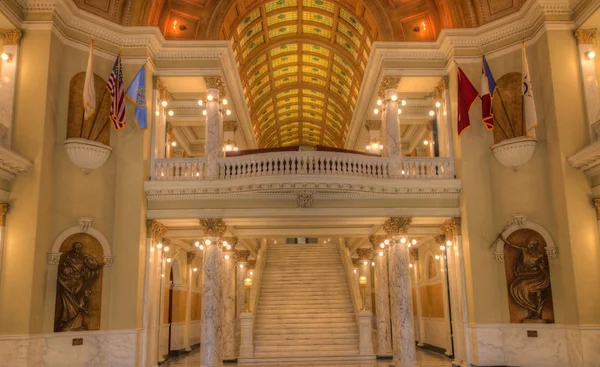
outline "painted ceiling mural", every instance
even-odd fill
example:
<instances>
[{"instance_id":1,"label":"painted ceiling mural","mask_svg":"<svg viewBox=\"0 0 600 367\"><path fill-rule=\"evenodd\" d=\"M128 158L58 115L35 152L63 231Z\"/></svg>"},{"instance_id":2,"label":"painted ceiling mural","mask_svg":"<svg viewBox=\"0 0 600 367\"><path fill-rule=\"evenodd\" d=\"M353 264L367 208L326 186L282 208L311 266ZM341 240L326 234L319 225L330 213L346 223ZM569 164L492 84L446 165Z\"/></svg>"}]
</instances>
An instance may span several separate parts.
<instances>
[{"instance_id":1,"label":"painted ceiling mural","mask_svg":"<svg viewBox=\"0 0 600 367\"><path fill-rule=\"evenodd\" d=\"M253 130L261 147L274 147L304 144L342 147L347 134L372 44L376 41L435 41L443 28L473 28L517 11L525 0L221 0L73 0L82 8L123 25L158 26L165 38L182 40L215 39L232 40L244 92L253 122Z\"/></svg>"}]
</instances>

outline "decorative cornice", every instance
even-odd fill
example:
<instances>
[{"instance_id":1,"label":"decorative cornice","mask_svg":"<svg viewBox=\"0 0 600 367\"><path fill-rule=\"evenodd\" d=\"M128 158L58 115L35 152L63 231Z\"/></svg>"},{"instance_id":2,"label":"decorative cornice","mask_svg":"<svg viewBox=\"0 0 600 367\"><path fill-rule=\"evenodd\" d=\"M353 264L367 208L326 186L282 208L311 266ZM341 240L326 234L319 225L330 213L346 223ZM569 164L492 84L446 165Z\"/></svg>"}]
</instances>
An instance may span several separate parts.
<instances>
[{"instance_id":1,"label":"decorative cornice","mask_svg":"<svg viewBox=\"0 0 600 367\"><path fill-rule=\"evenodd\" d=\"M597 29L581 29L581 28L576 30L575 34L577 41L578 44L593 44L597 34Z\"/></svg>"},{"instance_id":2,"label":"decorative cornice","mask_svg":"<svg viewBox=\"0 0 600 367\"><path fill-rule=\"evenodd\" d=\"M165 84L161 78L159 77L155 77L154 82L154 87L157 91L159 96L159 99L162 100L168 101L172 100L172 95L168 90Z\"/></svg>"},{"instance_id":3,"label":"decorative cornice","mask_svg":"<svg viewBox=\"0 0 600 367\"><path fill-rule=\"evenodd\" d=\"M200 226L204 233L204 237L220 237L224 234L226 230L226 226L224 220L219 218L219 219L199 219Z\"/></svg>"},{"instance_id":4,"label":"decorative cornice","mask_svg":"<svg viewBox=\"0 0 600 367\"><path fill-rule=\"evenodd\" d=\"M580 169L589 176L592 177L600 175L600 141L596 141L583 149L577 153L568 158L569 163L575 168Z\"/></svg>"},{"instance_id":5,"label":"decorative cornice","mask_svg":"<svg viewBox=\"0 0 600 367\"><path fill-rule=\"evenodd\" d=\"M0 38L3 41L4 45L17 45L20 43L22 36L22 31L18 29L0 29Z\"/></svg>"},{"instance_id":6,"label":"decorative cornice","mask_svg":"<svg viewBox=\"0 0 600 367\"><path fill-rule=\"evenodd\" d=\"M10 206L6 203L0 203L0 227L5 227L6 225L6 216L8 212Z\"/></svg>"},{"instance_id":7,"label":"decorative cornice","mask_svg":"<svg viewBox=\"0 0 600 367\"><path fill-rule=\"evenodd\" d=\"M407 233L408 227L412 222L412 217L394 217L389 219L384 223L383 228L389 235L394 236Z\"/></svg>"},{"instance_id":8,"label":"decorative cornice","mask_svg":"<svg viewBox=\"0 0 600 367\"><path fill-rule=\"evenodd\" d=\"M32 168L32 163L18 154L11 150L0 146L0 170L2 174L2 178L8 179L9 181L14 179L16 175L28 172Z\"/></svg>"},{"instance_id":9,"label":"decorative cornice","mask_svg":"<svg viewBox=\"0 0 600 367\"><path fill-rule=\"evenodd\" d=\"M251 253L247 250L236 250L237 259L238 263L244 263L248 262L248 259Z\"/></svg>"}]
</instances>

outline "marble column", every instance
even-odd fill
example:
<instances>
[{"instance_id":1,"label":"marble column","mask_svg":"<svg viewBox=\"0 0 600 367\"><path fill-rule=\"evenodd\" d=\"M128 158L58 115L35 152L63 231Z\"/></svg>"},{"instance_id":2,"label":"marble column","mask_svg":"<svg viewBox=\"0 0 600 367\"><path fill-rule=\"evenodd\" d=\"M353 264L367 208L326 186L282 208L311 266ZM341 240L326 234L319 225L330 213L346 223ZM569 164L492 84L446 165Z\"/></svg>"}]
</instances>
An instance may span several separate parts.
<instances>
[{"instance_id":1,"label":"marble column","mask_svg":"<svg viewBox=\"0 0 600 367\"><path fill-rule=\"evenodd\" d=\"M209 88L207 92L212 99L206 103L207 116L206 123L206 130L205 141L206 153L205 157L206 161L206 178L214 180L219 178L219 164L218 159L221 155L222 149L222 133L221 128L222 122L219 101L220 93L218 88Z\"/></svg>"},{"instance_id":2,"label":"marble column","mask_svg":"<svg viewBox=\"0 0 600 367\"><path fill-rule=\"evenodd\" d=\"M390 165L388 169L390 177L395 178L401 177L401 148L402 150L398 110L399 102L397 99L397 83L390 88L385 91L385 111L382 115L384 119L386 139L385 140L386 144L384 148L390 161Z\"/></svg>"},{"instance_id":3,"label":"marble column","mask_svg":"<svg viewBox=\"0 0 600 367\"><path fill-rule=\"evenodd\" d=\"M393 269L390 275L390 284L391 316L394 336L393 341L394 360L397 366L402 367L411 367L416 366L416 353L414 329L414 322L412 302L409 253L408 250L408 239L404 236L412 220L411 218L390 218L384 225L384 229L394 238L389 249L390 263L390 269Z\"/></svg>"},{"instance_id":4,"label":"marble column","mask_svg":"<svg viewBox=\"0 0 600 367\"><path fill-rule=\"evenodd\" d=\"M371 266L372 248L360 248L356 250L359 257L359 272L358 276L365 276L367 280L367 283L365 287L365 308L368 310L372 310L372 279L371 272L372 264Z\"/></svg>"},{"instance_id":5,"label":"marble column","mask_svg":"<svg viewBox=\"0 0 600 367\"><path fill-rule=\"evenodd\" d=\"M416 302L417 312L418 336L418 342L419 347L424 345L425 331L422 313L422 308L420 287L419 270L419 264L416 260L412 267L413 272L415 289L415 294L416 300L413 300Z\"/></svg>"},{"instance_id":6,"label":"marble column","mask_svg":"<svg viewBox=\"0 0 600 367\"><path fill-rule=\"evenodd\" d=\"M590 52L595 52L593 44L597 34L597 29L577 29L576 34L579 52L580 67L586 108L587 121L590 126L592 140L596 141L600 136L600 95L599 91L596 67L594 58L588 56Z\"/></svg>"},{"instance_id":7,"label":"marble column","mask_svg":"<svg viewBox=\"0 0 600 367\"><path fill-rule=\"evenodd\" d=\"M195 252L187 252L187 291L186 304L185 323L183 339L184 345L186 351L191 351L191 343L190 339L191 329L191 311L193 280L193 262L195 258L196 254Z\"/></svg>"},{"instance_id":8,"label":"marble column","mask_svg":"<svg viewBox=\"0 0 600 367\"><path fill-rule=\"evenodd\" d=\"M3 254L5 238L6 218L7 213L9 208L9 204L5 203L0 203L0 277L2 273Z\"/></svg>"},{"instance_id":9,"label":"marble column","mask_svg":"<svg viewBox=\"0 0 600 367\"><path fill-rule=\"evenodd\" d=\"M237 290L236 303L236 339L238 354L239 356L239 348L241 340L241 322L240 315L245 311L246 291L244 281L248 273L248 258L250 255L250 251L244 250L237 250L236 253L237 262L236 275L236 286Z\"/></svg>"},{"instance_id":10,"label":"marble column","mask_svg":"<svg viewBox=\"0 0 600 367\"><path fill-rule=\"evenodd\" d=\"M220 342L219 337L221 325L221 316L222 310L219 306L220 293L219 274L219 264L222 259L221 251L217 245L218 237L206 237L205 239L210 241L210 244L205 244L203 257L202 302L202 336L200 358L202 367L218 367L222 365Z\"/></svg>"},{"instance_id":11,"label":"marble column","mask_svg":"<svg viewBox=\"0 0 600 367\"><path fill-rule=\"evenodd\" d=\"M222 294L223 300L223 310L224 314L223 319L222 337L223 353L223 360L234 360L236 357L236 340L235 336L236 314L236 262L235 253L232 249L231 251L224 251L223 270L222 274L223 276Z\"/></svg>"},{"instance_id":12,"label":"marble column","mask_svg":"<svg viewBox=\"0 0 600 367\"><path fill-rule=\"evenodd\" d=\"M448 337L446 341L445 349L446 349L445 355L449 356L453 354L452 337L450 318L451 307L450 302L448 298L448 282L449 284L448 274L446 270L446 257L447 255L445 250L442 250L440 253L440 258L438 262L439 267L442 280L443 303L445 319L447 321L445 326ZM436 239L436 245L441 246L445 249L445 245L444 244L445 240L444 236L438 236Z\"/></svg>"},{"instance_id":13,"label":"marble column","mask_svg":"<svg viewBox=\"0 0 600 367\"><path fill-rule=\"evenodd\" d=\"M3 46L1 52L8 56L8 60L1 60L0 76L0 80L2 84L2 88L0 88L0 113L5 116L0 116L0 146L11 148L12 129L14 109L14 103L16 87L16 82L18 67L19 45L22 33L19 29L0 29L0 38L3 42Z\"/></svg>"},{"instance_id":14,"label":"marble column","mask_svg":"<svg viewBox=\"0 0 600 367\"><path fill-rule=\"evenodd\" d=\"M377 332L377 356L393 356L392 345L392 339L390 313L389 294L388 269L387 250L381 248L379 244L383 242L383 238L371 236L371 241L373 248L375 260L374 281L376 318Z\"/></svg>"}]
</instances>

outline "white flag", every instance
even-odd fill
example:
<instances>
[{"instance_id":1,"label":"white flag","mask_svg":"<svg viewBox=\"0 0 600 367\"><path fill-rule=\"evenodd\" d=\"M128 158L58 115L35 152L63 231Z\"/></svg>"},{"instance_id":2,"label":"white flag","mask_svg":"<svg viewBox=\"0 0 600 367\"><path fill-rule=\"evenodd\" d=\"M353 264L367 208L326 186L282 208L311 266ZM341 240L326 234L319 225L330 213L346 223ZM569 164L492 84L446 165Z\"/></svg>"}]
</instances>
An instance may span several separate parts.
<instances>
[{"instance_id":1,"label":"white flag","mask_svg":"<svg viewBox=\"0 0 600 367\"><path fill-rule=\"evenodd\" d=\"M86 73L84 86L83 90L83 94L84 116L86 120L95 113L96 109L96 95L94 82L93 63L93 42L90 45L90 51L88 63Z\"/></svg>"},{"instance_id":2,"label":"white flag","mask_svg":"<svg viewBox=\"0 0 600 367\"><path fill-rule=\"evenodd\" d=\"M536 128L538 125L534 99L531 80L531 76L529 70L526 53L525 43L523 43L522 52L522 73L523 81L522 86L523 102L523 117L525 124L526 135L532 139L536 139Z\"/></svg>"}]
</instances>

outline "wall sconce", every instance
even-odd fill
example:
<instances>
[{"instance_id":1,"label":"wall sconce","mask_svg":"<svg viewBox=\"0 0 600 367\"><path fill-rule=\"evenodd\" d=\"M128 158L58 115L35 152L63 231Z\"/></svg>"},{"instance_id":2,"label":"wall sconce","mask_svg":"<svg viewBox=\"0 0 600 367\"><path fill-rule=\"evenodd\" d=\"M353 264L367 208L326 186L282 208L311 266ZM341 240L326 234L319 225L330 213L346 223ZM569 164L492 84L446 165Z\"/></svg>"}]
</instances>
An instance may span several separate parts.
<instances>
[{"instance_id":1,"label":"wall sconce","mask_svg":"<svg viewBox=\"0 0 600 367\"><path fill-rule=\"evenodd\" d=\"M0 54L0 58L4 61L8 63L12 62L13 55L9 53L4 53Z\"/></svg>"},{"instance_id":2,"label":"wall sconce","mask_svg":"<svg viewBox=\"0 0 600 367\"><path fill-rule=\"evenodd\" d=\"M586 59L591 60L595 58L596 54L597 53L593 50L591 50L586 52L585 51L585 55Z\"/></svg>"}]
</instances>

